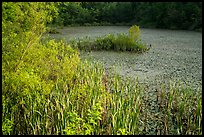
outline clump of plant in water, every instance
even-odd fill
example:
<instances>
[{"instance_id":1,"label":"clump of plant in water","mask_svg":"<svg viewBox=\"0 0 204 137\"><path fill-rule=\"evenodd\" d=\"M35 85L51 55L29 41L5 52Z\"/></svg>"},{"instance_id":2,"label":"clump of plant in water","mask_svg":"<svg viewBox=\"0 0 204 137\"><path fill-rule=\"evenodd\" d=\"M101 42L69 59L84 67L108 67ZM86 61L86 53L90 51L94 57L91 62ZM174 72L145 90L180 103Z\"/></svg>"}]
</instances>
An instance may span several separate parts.
<instances>
[{"instance_id":1,"label":"clump of plant in water","mask_svg":"<svg viewBox=\"0 0 204 137\"><path fill-rule=\"evenodd\" d=\"M96 50L106 50L123 51L140 52L144 52L148 50L150 50L149 49L146 44L141 41L140 37L140 33L139 26L134 25L129 29L129 33L127 36L125 33L117 34L116 36L112 34L107 35L102 37L99 37L94 40L91 40L88 38L81 40L77 41L76 44L78 48L78 49L87 51Z\"/></svg>"}]
</instances>

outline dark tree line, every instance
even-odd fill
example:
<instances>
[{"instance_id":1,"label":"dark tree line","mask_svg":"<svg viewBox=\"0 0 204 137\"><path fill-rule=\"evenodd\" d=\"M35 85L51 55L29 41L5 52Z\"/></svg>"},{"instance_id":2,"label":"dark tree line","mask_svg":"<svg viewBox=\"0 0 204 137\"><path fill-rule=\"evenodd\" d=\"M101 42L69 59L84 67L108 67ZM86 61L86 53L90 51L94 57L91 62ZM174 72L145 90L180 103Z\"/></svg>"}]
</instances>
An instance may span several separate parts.
<instances>
[{"instance_id":1,"label":"dark tree line","mask_svg":"<svg viewBox=\"0 0 204 137\"><path fill-rule=\"evenodd\" d=\"M143 27L168 28L166 29L188 29L193 30L202 28L202 2L63 2L58 5L59 16L54 20L53 24L64 25L64 26L69 25L76 24L83 25L87 23L92 24L102 24L106 23L115 24L119 23L124 24L128 24L130 25L137 24Z\"/></svg>"}]
</instances>

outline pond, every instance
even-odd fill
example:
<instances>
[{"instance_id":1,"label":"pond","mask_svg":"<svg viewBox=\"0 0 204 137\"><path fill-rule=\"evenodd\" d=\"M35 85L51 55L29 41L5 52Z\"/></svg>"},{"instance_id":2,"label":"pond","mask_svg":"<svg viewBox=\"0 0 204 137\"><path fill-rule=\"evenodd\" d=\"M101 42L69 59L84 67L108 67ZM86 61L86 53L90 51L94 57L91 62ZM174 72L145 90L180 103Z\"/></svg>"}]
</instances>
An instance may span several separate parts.
<instances>
[{"instance_id":1,"label":"pond","mask_svg":"<svg viewBox=\"0 0 204 137\"><path fill-rule=\"evenodd\" d=\"M138 54L126 52L100 51L94 51L90 53L86 52L81 52L81 58L100 61L106 68L110 68L111 66L115 66L117 72L123 76L136 78L138 76L139 81L143 83L147 83L150 85L157 85L161 83L165 83L170 80L175 81L180 81L188 85L188 84L193 88L202 88L202 33L198 32L178 30L149 29L141 28L141 38L145 43L152 45L150 50L147 52L142 54ZM51 37L57 39L63 39L67 40L74 39L78 39L88 37L94 38L105 35L110 33L114 34L121 33L128 33L129 26L93 26L89 27L65 27L59 30L58 28L59 34L50 34Z\"/></svg>"}]
</instances>

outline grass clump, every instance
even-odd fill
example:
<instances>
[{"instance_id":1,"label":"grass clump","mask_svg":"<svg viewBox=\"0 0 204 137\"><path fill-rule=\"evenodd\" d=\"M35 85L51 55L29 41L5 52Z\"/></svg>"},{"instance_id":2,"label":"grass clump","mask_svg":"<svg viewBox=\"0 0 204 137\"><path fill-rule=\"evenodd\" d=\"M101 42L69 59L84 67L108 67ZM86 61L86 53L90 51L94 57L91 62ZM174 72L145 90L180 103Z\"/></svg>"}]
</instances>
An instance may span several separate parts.
<instances>
[{"instance_id":1,"label":"grass clump","mask_svg":"<svg viewBox=\"0 0 204 137\"><path fill-rule=\"evenodd\" d=\"M162 117L164 119L163 123L164 129L162 134L168 134L189 135L202 135L202 98L199 90L195 91L199 93L197 93L188 87L183 88L185 86L179 83L170 83L169 92L165 93L165 91L163 88L159 93L158 98L159 108L161 113L163 114Z\"/></svg>"},{"instance_id":2,"label":"grass clump","mask_svg":"<svg viewBox=\"0 0 204 137\"><path fill-rule=\"evenodd\" d=\"M139 26L134 25L129 29L129 33L127 36L125 33L117 34L116 36L112 34L107 35L102 37L99 37L94 40L90 40L90 38L82 39L84 40L79 40L76 44L78 48L78 49L87 51L96 50L104 50L123 51L127 51L140 53L143 52L148 51L149 49L146 44L142 42L140 38L139 39L140 33Z\"/></svg>"}]
</instances>

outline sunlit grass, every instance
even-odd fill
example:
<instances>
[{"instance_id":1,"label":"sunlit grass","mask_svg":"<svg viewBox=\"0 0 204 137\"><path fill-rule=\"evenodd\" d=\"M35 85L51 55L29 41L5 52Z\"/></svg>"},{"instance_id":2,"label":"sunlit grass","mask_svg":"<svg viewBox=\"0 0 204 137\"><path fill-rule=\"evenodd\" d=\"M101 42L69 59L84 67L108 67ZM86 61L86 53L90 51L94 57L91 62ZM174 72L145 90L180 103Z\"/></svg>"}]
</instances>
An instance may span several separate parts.
<instances>
[{"instance_id":1,"label":"sunlit grass","mask_svg":"<svg viewBox=\"0 0 204 137\"><path fill-rule=\"evenodd\" d=\"M115 73L108 75L100 64L91 63L86 61L79 65L75 74L70 82L56 83L54 88L48 96L42 96L34 102L31 96L24 97L24 100L28 100L26 104L15 111L24 111L18 116L18 120L21 116L21 121L18 121L20 125L11 133L16 134L143 134L139 126L143 123L144 129L148 119L144 121L141 120L146 114L144 113L146 108L142 106L144 95L144 87L135 79L125 79ZM160 106L160 113L164 119L163 120L164 127L160 134L169 134L170 132L174 134L202 134L202 127L201 123L202 119L202 106L201 97L197 97L189 88L181 88L177 85L170 85L168 92L161 88L161 90L157 97L158 97L158 104L154 104ZM13 115L12 111L9 115Z\"/></svg>"}]
</instances>

